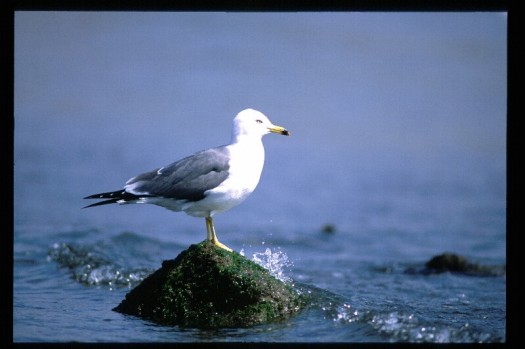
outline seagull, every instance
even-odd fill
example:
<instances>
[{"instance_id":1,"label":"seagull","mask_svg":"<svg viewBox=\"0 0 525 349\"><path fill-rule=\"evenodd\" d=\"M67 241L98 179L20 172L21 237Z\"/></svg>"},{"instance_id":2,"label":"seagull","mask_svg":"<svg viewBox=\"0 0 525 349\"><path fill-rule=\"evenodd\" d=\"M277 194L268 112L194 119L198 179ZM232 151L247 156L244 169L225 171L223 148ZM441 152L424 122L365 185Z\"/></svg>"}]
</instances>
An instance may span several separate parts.
<instances>
[{"instance_id":1,"label":"seagull","mask_svg":"<svg viewBox=\"0 0 525 349\"><path fill-rule=\"evenodd\" d=\"M165 166L138 175L128 180L121 190L90 195L83 199L108 199L83 207L86 208L115 203L122 204L154 204L176 212L182 211L191 216L205 218L208 241L221 248L231 252L232 250L218 240L212 217L217 213L226 211L243 202L254 190L258 184L263 167L265 154L262 139L264 135L271 133L289 136L290 132L283 127L274 125L263 113L253 109L244 109L234 117L230 144L204 150Z\"/></svg>"}]
</instances>

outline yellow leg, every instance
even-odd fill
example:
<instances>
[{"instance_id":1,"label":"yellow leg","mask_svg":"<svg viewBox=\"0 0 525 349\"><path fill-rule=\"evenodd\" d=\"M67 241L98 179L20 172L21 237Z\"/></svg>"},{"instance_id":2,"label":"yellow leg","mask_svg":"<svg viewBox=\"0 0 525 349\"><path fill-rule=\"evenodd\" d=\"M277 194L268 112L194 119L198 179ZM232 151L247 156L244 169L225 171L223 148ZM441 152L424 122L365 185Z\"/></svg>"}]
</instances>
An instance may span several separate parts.
<instances>
[{"instance_id":1,"label":"yellow leg","mask_svg":"<svg viewBox=\"0 0 525 349\"><path fill-rule=\"evenodd\" d=\"M212 241L212 237L210 225L210 222L207 217L206 220L206 225L207 235L206 240L208 241Z\"/></svg>"},{"instance_id":2,"label":"yellow leg","mask_svg":"<svg viewBox=\"0 0 525 349\"><path fill-rule=\"evenodd\" d=\"M212 218L213 217L209 216L205 218L206 220L207 236L207 240L212 242L213 244L230 252L232 252L232 249L221 243L219 241L217 238Z\"/></svg>"}]
</instances>

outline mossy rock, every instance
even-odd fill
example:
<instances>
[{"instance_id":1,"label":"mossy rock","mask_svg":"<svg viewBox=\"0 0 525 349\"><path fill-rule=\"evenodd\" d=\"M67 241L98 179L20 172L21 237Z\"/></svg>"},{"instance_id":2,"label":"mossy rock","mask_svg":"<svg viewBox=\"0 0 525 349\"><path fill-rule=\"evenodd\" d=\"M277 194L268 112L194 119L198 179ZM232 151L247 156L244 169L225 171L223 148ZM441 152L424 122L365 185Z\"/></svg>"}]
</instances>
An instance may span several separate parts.
<instances>
[{"instance_id":1,"label":"mossy rock","mask_svg":"<svg viewBox=\"0 0 525 349\"><path fill-rule=\"evenodd\" d=\"M244 327L284 320L299 311L305 303L304 299L288 285L272 276L266 269L235 252L228 252L205 241L182 252L173 260L164 261L161 268L148 277L127 295L125 299L113 310L123 313L138 316L162 324L201 328Z\"/></svg>"}]
</instances>

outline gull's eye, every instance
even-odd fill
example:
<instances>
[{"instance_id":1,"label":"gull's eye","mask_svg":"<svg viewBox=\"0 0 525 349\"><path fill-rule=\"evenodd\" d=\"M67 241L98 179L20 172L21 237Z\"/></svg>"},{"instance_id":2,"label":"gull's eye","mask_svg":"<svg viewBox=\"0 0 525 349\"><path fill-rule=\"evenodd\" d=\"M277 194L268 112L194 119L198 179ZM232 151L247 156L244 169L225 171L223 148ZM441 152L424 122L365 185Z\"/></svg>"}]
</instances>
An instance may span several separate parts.
<instances>
[{"instance_id":1,"label":"gull's eye","mask_svg":"<svg viewBox=\"0 0 525 349\"><path fill-rule=\"evenodd\" d=\"M262 120L257 119L256 122L260 124L262 123Z\"/></svg>"}]
</instances>

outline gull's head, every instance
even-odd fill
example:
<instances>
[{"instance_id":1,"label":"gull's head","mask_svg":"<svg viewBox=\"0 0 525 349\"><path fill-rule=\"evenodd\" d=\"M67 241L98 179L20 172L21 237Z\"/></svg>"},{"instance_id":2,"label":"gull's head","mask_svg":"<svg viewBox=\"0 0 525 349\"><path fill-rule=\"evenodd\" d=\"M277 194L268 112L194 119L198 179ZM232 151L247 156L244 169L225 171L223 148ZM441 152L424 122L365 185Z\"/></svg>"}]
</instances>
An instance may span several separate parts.
<instances>
[{"instance_id":1,"label":"gull's head","mask_svg":"<svg viewBox=\"0 0 525 349\"><path fill-rule=\"evenodd\" d=\"M262 113L256 110L250 109L245 109L237 114L233 121L233 138L236 139L240 136L261 137L269 133L274 133L289 136L290 132L283 127L272 124L268 118Z\"/></svg>"}]
</instances>

